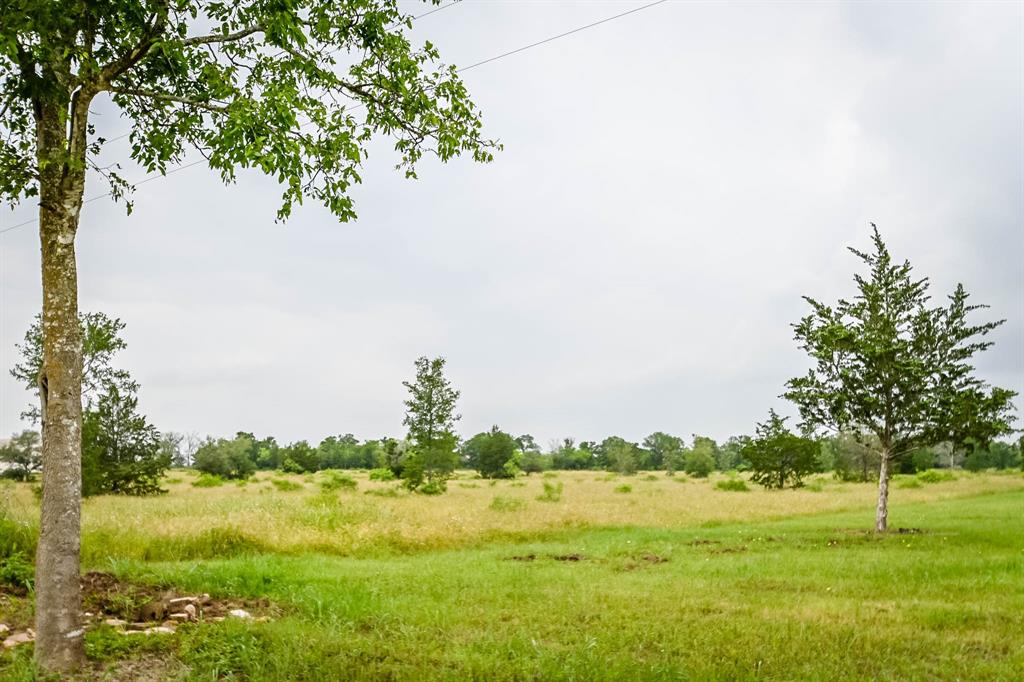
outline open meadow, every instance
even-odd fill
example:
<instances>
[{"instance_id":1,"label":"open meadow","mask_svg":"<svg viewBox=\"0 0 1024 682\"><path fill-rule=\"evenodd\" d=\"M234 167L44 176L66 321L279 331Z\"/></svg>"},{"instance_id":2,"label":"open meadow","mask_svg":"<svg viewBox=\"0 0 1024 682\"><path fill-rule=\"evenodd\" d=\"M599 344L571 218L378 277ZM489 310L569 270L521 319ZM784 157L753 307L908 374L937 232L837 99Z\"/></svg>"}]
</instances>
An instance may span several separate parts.
<instances>
[{"instance_id":1,"label":"open meadow","mask_svg":"<svg viewBox=\"0 0 1024 682\"><path fill-rule=\"evenodd\" d=\"M83 504L83 569L113 574L124 583L236 601L261 617L181 625L174 634L129 636L99 624L87 633L90 679L580 679L1020 679L1024 674L1024 481L1020 472L895 477L891 534L871 533L876 486L817 476L799 490L722 490L737 479L719 475L704 479L641 473L633 476L567 471L493 482L462 471L439 498L404 492L396 482L369 481L366 472L325 472L302 476L262 472L246 483L198 487L195 472L174 470L164 482L169 494L153 497L98 496ZM30 546L39 509L30 484L3 484L4 534ZM0 677L35 680L29 645L0 655ZM10 589L0 600L0 621L21 628L31 621L31 601Z\"/></svg>"}]
</instances>

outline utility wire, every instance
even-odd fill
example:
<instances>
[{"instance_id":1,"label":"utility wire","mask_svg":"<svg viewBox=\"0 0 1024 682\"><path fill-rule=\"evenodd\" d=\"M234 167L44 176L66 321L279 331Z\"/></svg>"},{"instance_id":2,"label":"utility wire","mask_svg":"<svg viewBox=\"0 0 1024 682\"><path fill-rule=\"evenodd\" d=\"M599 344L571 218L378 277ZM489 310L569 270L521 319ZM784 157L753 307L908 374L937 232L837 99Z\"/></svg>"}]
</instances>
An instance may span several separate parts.
<instances>
[{"instance_id":1,"label":"utility wire","mask_svg":"<svg viewBox=\"0 0 1024 682\"><path fill-rule=\"evenodd\" d=\"M495 56L458 69L455 73L461 73L557 40L612 21L665 3L669 0L657 0L652 2L600 20ZM175 167L162 173L155 173L132 184L135 187L172 174L206 163L208 159L202 158L192 162ZM1 234L38 222L38 217L0 230ZM421 18L457 4L462 0L455 0L455 2L439 7L415 18ZM83 205L110 196L112 192L108 192L83 200ZM366 105L359 105L348 110L355 111ZM123 135L110 141L121 139L128 135Z\"/></svg>"}]
</instances>

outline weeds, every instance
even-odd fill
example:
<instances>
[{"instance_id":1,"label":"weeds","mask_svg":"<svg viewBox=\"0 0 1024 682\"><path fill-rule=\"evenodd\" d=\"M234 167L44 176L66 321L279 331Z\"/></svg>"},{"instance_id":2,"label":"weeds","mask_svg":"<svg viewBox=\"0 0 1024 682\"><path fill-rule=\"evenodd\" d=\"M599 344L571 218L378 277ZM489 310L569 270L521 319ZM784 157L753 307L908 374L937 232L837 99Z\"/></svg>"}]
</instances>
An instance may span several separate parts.
<instances>
[{"instance_id":1,"label":"weeds","mask_svg":"<svg viewBox=\"0 0 1024 682\"><path fill-rule=\"evenodd\" d=\"M557 502L561 500L563 489L563 483L559 482L556 484L549 483L548 481L543 481L543 492L540 496L536 497L537 500L543 502Z\"/></svg>"}]
</instances>

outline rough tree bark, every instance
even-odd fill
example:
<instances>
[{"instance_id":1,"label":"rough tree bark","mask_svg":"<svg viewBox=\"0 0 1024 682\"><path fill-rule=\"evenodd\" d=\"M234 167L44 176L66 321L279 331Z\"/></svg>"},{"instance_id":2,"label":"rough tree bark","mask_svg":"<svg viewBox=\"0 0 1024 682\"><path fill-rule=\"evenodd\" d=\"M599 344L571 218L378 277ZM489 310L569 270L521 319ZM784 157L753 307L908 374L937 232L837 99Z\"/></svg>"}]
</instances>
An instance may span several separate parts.
<instances>
[{"instance_id":1,"label":"rough tree bark","mask_svg":"<svg viewBox=\"0 0 1024 682\"><path fill-rule=\"evenodd\" d=\"M890 472L889 468L890 462L890 454L888 449L883 448L881 452L881 458L879 480L879 494L876 512L875 531L880 533L887 531L888 499Z\"/></svg>"},{"instance_id":2,"label":"rough tree bark","mask_svg":"<svg viewBox=\"0 0 1024 682\"><path fill-rule=\"evenodd\" d=\"M84 632L80 620L81 420L82 343L79 325L75 241L85 184L86 113L91 96L81 89L68 101L39 104L36 111L37 154L40 194L39 214L42 272L43 369L40 382L43 407L41 524L36 560L36 661L44 671L67 671L80 667L84 661Z\"/></svg>"}]
</instances>

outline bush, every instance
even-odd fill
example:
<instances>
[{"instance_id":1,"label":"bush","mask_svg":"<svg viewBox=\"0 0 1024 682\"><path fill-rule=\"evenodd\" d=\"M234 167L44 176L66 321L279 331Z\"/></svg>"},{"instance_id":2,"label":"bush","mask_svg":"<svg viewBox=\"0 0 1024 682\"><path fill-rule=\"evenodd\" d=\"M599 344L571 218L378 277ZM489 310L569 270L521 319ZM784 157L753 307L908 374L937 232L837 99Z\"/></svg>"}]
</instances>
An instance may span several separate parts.
<instances>
[{"instance_id":1,"label":"bush","mask_svg":"<svg viewBox=\"0 0 1024 682\"><path fill-rule=\"evenodd\" d=\"M439 495L447 491L447 482L443 479L436 479L427 482L418 488L417 491L425 495Z\"/></svg>"},{"instance_id":2,"label":"bush","mask_svg":"<svg viewBox=\"0 0 1024 682\"><path fill-rule=\"evenodd\" d=\"M563 483L559 481L556 485L547 481L543 481L543 488L544 492L536 498L538 501L545 502L556 502L560 501L563 489Z\"/></svg>"},{"instance_id":3,"label":"bush","mask_svg":"<svg viewBox=\"0 0 1024 682\"><path fill-rule=\"evenodd\" d=\"M192 482L192 486L195 487L205 488L218 487L224 484L224 479L217 475L202 473L196 480Z\"/></svg>"},{"instance_id":4,"label":"bush","mask_svg":"<svg viewBox=\"0 0 1024 682\"><path fill-rule=\"evenodd\" d=\"M0 559L0 584L29 591L33 588L34 568L31 562L20 552L16 552Z\"/></svg>"},{"instance_id":5,"label":"bush","mask_svg":"<svg viewBox=\"0 0 1024 682\"><path fill-rule=\"evenodd\" d=\"M372 469L369 473L369 480L386 482L395 480L396 476L392 470L385 468L379 468L377 469Z\"/></svg>"},{"instance_id":6,"label":"bush","mask_svg":"<svg viewBox=\"0 0 1024 682\"><path fill-rule=\"evenodd\" d=\"M379 488L368 490L363 494L394 498L399 496L399 490L392 488Z\"/></svg>"},{"instance_id":7,"label":"bush","mask_svg":"<svg viewBox=\"0 0 1024 682\"><path fill-rule=\"evenodd\" d=\"M257 469L249 454L254 442L246 435L240 435L232 440L221 439L203 444L196 452L193 460L194 468L201 472L218 476L227 479L247 478Z\"/></svg>"},{"instance_id":8,"label":"bush","mask_svg":"<svg viewBox=\"0 0 1024 682\"><path fill-rule=\"evenodd\" d=\"M923 488L923 485L920 480L911 477L901 478L895 482L896 488L905 489Z\"/></svg>"},{"instance_id":9,"label":"bush","mask_svg":"<svg viewBox=\"0 0 1024 682\"><path fill-rule=\"evenodd\" d=\"M944 470L930 469L930 470L919 472L915 478L922 483L936 483L957 480L952 471Z\"/></svg>"},{"instance_id":10,"label":"bush","mask_svg":"<svg viewBox=\"0 0 1024 682\"><path fill-rule=\"evenodd\" d=\"M613 490L617 493L622 493L624 494L632 492L632 486L627 484L622 485L618 486Z\"/></svg>"},{"instance_id":11,"label":"bush","mask_svg":"<svg viewBox=\"0 0 1024 682\"><path fill-rule=\"evenodd\" d=\"M320 486L323 491L334 491L343 489L353 491L357 489L358 483L348 475L337 471L328 471L325 480L320 481Z\"/></svg>"},{"instance_id":12,"label":"bush","mask_svg":"<svg viewBox=\"0 0 1024 682\"><path fill-rule=\"evenodd\" d=\"M521 510L526 507L526 502L519 498L514 498L502 496L495 496L492 501L489 508L496 511L516 511Z\"/></svg>"},{"instance_id":13,"label":"bush","mask_svg":"<svg viewBox=\"0 0 1024 682\"><path fill-rule=\"evenodd\" d=\"M285 492L293 491L301 489L303 487L301 484L285 479L272 479L271 482L277 490Z\"/></svg>"},{"instance_id":14,"label":"bush","mask_svg":"<svg viewBox=\"0 0 1024 682\"><path fill-rule=\"evenodd\" d=\"M738 479L730 479L717 481L714 488L725 491L735 491L740 492L745 491L749 491L749 488L744 480L736 478Z\"/></svg>"},{"instance_id":15,"label":"bush","mask_svg":"<svg viewBox=\"0 0 1024 682\"><path fill-rule=\"evenodd\" d=\"M755 437L747 442L742 448L741 452L744 459L749 462L752 472L751 481L768 488L783 488L787 486L798 487L802 485L802 478L817 470L820 447L814 440L793 434L785 425L786 418L780 417L774 410L770 410L768 420L757 425Z\"/></svg>"}]
</instances>

